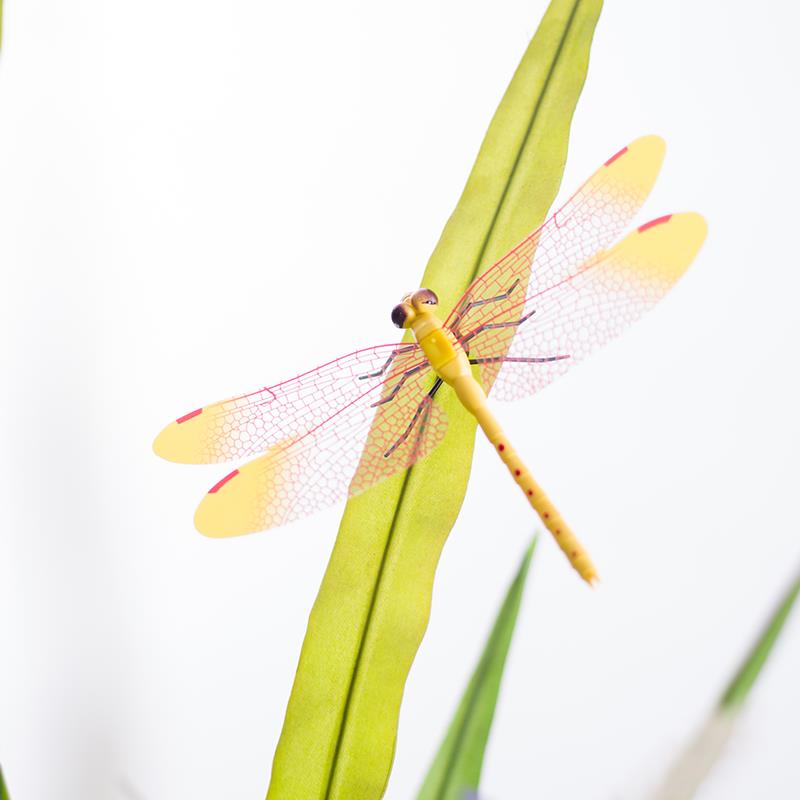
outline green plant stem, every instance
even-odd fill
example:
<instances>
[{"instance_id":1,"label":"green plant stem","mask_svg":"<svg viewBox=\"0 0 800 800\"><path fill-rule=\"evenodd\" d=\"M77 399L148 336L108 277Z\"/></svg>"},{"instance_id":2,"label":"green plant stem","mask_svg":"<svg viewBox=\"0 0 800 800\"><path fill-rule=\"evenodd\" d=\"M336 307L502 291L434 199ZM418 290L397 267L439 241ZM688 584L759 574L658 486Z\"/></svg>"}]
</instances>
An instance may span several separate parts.
<instances>
[{"instance_id":1,"label":"green plant stem","mask_svg":"<svg viewBox=\"0 0 800 800\"><path fill-rule=\"evenodd\" d=\"M701 785L725 751L741 707L761 673L787 620L800 591L800 574L791 584L748 654L724 691L715 709L670 767L657 791L652 796L652 800L689 800L695 796Z\"/></svg>"},{"instance_id":2,"label":"green plant stem","mask_svg":"<svg viewBox=\"0 0 800 800\"><path fill-rule=\"evenodd\" d=\"M0 800L10 800L10 796L7 789L4 779L2 768L0 768Z\"/></svg>"},{"instance_id":3,"label":"green plant stem","mask_svg":"<svg viewBox=\"0 0 800 800\"><path fill-rule=\"evenodd\" d=\"M760 674L789 616L800 590L800 574L798 574L775 610L748 654L720 698L719 705L726 709L735 709L743 703Z\"/></svg>"}]
</instances>

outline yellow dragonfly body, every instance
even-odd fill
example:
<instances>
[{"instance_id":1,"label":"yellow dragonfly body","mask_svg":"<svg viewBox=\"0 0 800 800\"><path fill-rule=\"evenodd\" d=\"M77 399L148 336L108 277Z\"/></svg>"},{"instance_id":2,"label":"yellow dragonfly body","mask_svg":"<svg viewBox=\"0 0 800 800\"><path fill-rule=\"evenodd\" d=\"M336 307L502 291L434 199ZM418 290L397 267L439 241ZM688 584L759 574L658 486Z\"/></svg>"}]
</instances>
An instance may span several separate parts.
<instances>
[{"instance_id":1,"label":"yellow dragonfly body","mask_svg":"<svg viewBox=\"0 0 800 800\"><path fill-rule=\"evenodd\" d=\"M563 520L555 507L533 477L509 441L488 404L488 398L481 385L473 374L470 360L463 348L447 336L442 323L433 310L438 304L438 298L431 290L421 289L403 298L402 303L393 311L393 319L402 320L401 327L410 328L433 369L442 381L453 389L463 406L474 416L486 436L542 521L578 573L591 585L597 578L595 567L576 537Z\"/></svg>"}]
</instances>

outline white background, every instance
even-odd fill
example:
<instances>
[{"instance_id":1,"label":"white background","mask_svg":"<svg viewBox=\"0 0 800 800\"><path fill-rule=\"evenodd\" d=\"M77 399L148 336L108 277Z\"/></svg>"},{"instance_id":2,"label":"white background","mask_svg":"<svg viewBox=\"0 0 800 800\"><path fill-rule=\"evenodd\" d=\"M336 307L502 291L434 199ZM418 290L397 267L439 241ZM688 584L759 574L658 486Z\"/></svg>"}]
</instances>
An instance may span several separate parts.
<instances>
[{"instance_id":1,"label":"white background","mask_svg":"<svg viewBox=\"0 0 800 800\"><path fill-rule=\"evenodd\" d=\"M0 570L0 756L15 800L251 800L263 797L307 619L337 528L341 507L278 531L224 542L203 539L191 527L195 503L226 469L181 467L158 460L149 448L161 425L200 404L280 379L356 347L395 339L388 315L399 294L415 284L459 193L495 107L546 6L544 0L304 3L8 0L0 79L0 224L2 403ZM789 3L608 2L598 26L586 86L575 117L562 199L611 154L639 134L659 132L669 144L664 171L640 221L675 210L702 210L710 221L710 239L685 280L645 322L537 398L497 409L531 466L590 548L605 580L596 593L579 584L549 539L540 548L526 595L486 760L483 789L486 798L641 798L703 719L800 561L797 514L800 305L798 258L798 13ZM388 799L411 799L437 746L535 520L487 446L479 441L468 497L438 569L430 626L408 681ZM701 793L704 800L797 797L800 615L795 615L748 705L728 755Z\"/></svg>"}]
</instances>

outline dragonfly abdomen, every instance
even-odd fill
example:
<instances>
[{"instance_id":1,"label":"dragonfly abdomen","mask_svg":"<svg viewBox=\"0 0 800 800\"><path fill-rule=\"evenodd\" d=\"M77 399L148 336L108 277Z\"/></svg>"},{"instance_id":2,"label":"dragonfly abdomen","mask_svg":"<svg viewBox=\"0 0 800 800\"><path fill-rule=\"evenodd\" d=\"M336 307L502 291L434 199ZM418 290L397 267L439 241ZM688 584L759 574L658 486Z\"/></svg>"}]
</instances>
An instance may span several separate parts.
<instances>
[{"instance_id":1,"label":"dragonfly abdomen","mask_svg":"<svg viewBox=\"0 0 800 800\"><path fill-rule=\"evenodd\" d=\"M507 437L489 408L479 384L472 379L484 398L484 402L471 409L483 431L529 502L574 568L586 582L592 585L598 578L597 572L586 551L547 495L534 479L530 472L509 441Z\"/></svg>"}]
</instances>

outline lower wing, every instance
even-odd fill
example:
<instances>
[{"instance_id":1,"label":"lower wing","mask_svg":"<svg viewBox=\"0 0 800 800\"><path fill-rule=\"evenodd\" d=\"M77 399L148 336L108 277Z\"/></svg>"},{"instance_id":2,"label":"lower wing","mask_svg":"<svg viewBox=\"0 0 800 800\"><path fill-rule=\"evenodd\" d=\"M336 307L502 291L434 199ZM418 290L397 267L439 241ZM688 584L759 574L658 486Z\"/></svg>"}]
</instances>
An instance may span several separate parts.
<instances>
[{"instance_id":1,"label":"lower wing","mask_svg":"<svg viewBox=\"0 0 800 800\"><path fill-rule=\"evenodd\" d=\"M232 472L216 484L201 501L195 516L195 525L200 532L210 537L228 537L276 527L331 505L348 496L357 494L406 468L429 453L444 437L447 419L430 391L433 382L429 363L424 359L397 367L379 389L364 393L332 417L299 437L278 442L263 455Z\"/></svg>"}]
</instances>

